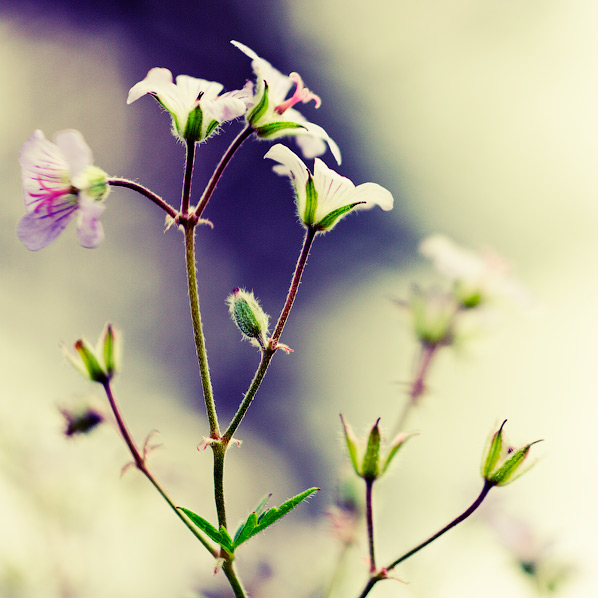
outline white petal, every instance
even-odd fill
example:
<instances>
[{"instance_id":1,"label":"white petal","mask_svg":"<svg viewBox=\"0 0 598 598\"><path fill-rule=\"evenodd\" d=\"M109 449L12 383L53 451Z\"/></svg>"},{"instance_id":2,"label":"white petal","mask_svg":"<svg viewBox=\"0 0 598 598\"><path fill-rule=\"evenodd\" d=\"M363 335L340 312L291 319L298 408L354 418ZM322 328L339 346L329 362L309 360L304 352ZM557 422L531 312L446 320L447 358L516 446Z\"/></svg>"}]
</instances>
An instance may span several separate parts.
<instances>
[{"instance_id":1,"label":"white petal","mask_svg":"<svg viewBox=\"0 0 598 598\"><path fill-rule=\"evenodd\" d=\"M129 91L127 100L127 104L130 104L149 92L158 95L170 86L174 85L171 71L165 68L154 67L150 70L144 79L133 86Z\"/></svg>"},{"instance_id":2,"label":"white petal","mask_svg":"<svg viewBox=\"0 0 598 598\"><path fill-rule=\"evenodd\" d=\"M246 111L246 104L240 99L225 94L213 100L200 101L201 108L214 120L221 123L229 121L243 115Z\"/></svg>"},{"instance_id":3,"label":"white petal","mask_svg":"<svg viewBox=\"0 0 598 598\"><path fill-rule=\"evenodd\" d=\"M62 153L69 167L71 179L72 179L82 172L93 163L93 155L90 148L79 131L70 129L58 132L54 137L56 145Z\"/></svg>"},{"instance_id":4,"label":"white petal","mask_svg":"<svg viewBox=\"0 0 598 598\"><path fill-rule=\"evenodd\" d=\"M352 203L357 202L366 202L356 207L358 209L368 209L376 205L377 205L383 210L387 211L393 209L393 196L387 189L375 183L368 182L357 186L352 198Z\"/></svg>"},{"instance_id":5,"label":"white petal","mask_svg":"<svg viewBox=\"0 0 598 598\"><path fill-rule=\"evenodd\" d=\"M86 248L95 248L103 241L104 237L103 227L98 218L104 210L105 206L92 200L84 194L81 194L80 199L78 232L78 238L80 245Z\"/></svg>"},{"instance_id":6,"label":"white petal","mask_svg":"<svg viewBox=\"0 0 598 598\"><path fill-rule=\"evenodd\" d=\"M451 279L479 280L484 277L485 266L483 260L474 252L461 247L444 235L440 234L434 234L427 237L420 243L419 250L422 255L430 259L437 270L444 275Z\"/></svg>"},{"instance_id":7,"label":"white petal","mask_svg":"<svg viewBox=\"0 0 598 598\"><path fill-rule=\"evenodd\" d=\"M281 144L275 144L263 157L279 162L280 166L274 169L277 174L281 175L283 174L289 177L293 183L297 197L297 207L300 214L304 212L306 197L306 186L309 176L309 170L300 158L287 147Z\"/></svg>"},{"instance_id":8,"label":"white petal","mask_svg":"<svg viewBox=\"0 0 598 598\"><path fill-rule=\"evenodd\" d=\"M353 198L355 187L353 183L347 178L337 173L325 165L322 160L316 158L314 161L314 182L316 190L318 193L318 203L316 212L313 221L318 222L330 213L337 209L358 201Z\"/></svg>"},{"instance_id":9,"label":"white petal","mask_svg":"<svg viewBox=\"0 0 598 598\"><path fill-rule=\"evenodd\" d=\"M332 154L339 165L342 163L342 157L339 147L323 128L315 124L308 121L303 117L299 119L294 119L294 113L298 113L295 109L290 109L285 112L285 115L290 112L290 119L302 124L303 129L296 129L296 134L298 137L297 142L304 151L304 156L307 158L318 156L323 154L325 150L325 146L320 141L325 141L328 145Z\"/></svg>"},{"instance_id":10,"label":"white petal","mask_svg":"<svg viewBox=\"0 0 598 598\"><path fill-rule=\"evenodd\" d=\"M20 220L17 226L17 235L21 242L31 251L36 251L45 247L51 243L64 229L70 221L77 210L77 205L71 203L56 207L52 214L48 214L47 210L34 211L27 214Z\"/></svg>"}]
</instances>

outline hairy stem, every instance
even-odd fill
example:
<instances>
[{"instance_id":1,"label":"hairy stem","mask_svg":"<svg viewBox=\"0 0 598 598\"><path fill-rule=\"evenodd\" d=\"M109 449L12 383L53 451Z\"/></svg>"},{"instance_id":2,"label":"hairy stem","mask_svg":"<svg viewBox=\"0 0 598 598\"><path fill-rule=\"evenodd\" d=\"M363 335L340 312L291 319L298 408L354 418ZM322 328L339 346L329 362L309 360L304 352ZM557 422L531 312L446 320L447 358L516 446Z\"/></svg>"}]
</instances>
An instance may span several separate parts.
<instances>
[{"instance_id":1,"label":"hairy stem","mask_svg":"<svg viewBox=\"0 0 598 598\"><path fill-rule=\"evenodd\" d=\"M268 346L263 351L260 363L249 388L223 437L226 443L230 442L251 404L262 382L273 356L277 349L277 345L293 305L299 286L302 274L308 259L310 249L317 231L310 228L306 231L301 252L298 259L286 300L280 315L273 335Z\"/></svg>"},{"instance_id":2,"label":"hairy stem","mask_svg":"<svg viewBox=\"0 0 598 598\"><path fill-rule=\"evenodd\" d=\"M310 227L306 231L301 252L297 262L295 270L287 296L285 303L280 315L271 340L272 346L275 350L291 310L300 284L302 274L306 265L310 250L316 235L317 231Z\"/></svg>"},{"instance_id":3,"label":"hairy stem","mask_svg":"<svg viewBox=\"0 0 598 598\"><path fill-rule=\"evenodd\" d=\"M391 570L430 544L445 533L469 517L482 503L490 491L494 486L494 484L485 479L483 488L481 492L474 502L460 515L453 520L439 531L391 563L369 579L359 598L365 598L376 584L387 577L387 572Z\"/></svg>"},{"instance_id":4,"label":"hairy stem","mask_svg":"<svg viewBox=\"0 0 598 598\"><path fill-rule=\"evenodd\" d=\"M233 562L228 560L223 563L223 570L230 584L236 598L247 598L247 595L240 580L235 572Z\"/></svg>"},{"instance_id":5,"label":"hairy stem","mask_svg":"<svg viewBox=\"0 0 598 598\"><path fill-rule=\"evenodd\" d=\"M121 178L108 178L108 184L112 186L118 186L128 188L139 193L150 200L168 214L173 220L177 215L177 211L157 195L145 187L133 181Z\"/></svg>"},{"instance_id":6,"label":"hairy stem","mask_svg":"<svg viewBox=\"0 0 598 598\"><path fill-rule=\"evenodd\" d=\"M233 141L221 159L208 184L195 210L195 215L198 220L204 211L224 171L232 158L241 145L253 132L253 128L249 125L243 129Z\"/></svg>"},{"instance_id":7,"label":"hairy stem","mask_svg":"<svg viewBox=\"0 0 598 598\"><path fill-rule=\"evenodd\" d=\"M193 224L185 223L185 257L190 307L196 351L200 373L205 406L210 428L210 439L220 439L220 431L213 394L202 322L200 310L196 268L195 249L195 228Z\"/></svg>"},{"instance_id":8,"label":"hairy stem","mask_svg":"<svg viewBox=\"0 0 598 598\"><path fill-rule=\"evenodd\" d=\"M114 395L109 380L102 384L117 423L118 428L123 439L133 458L136 468L144 474L178 517L202 544L214 557L218 557L218 552L203 536L192 522L187 519L183 512L179 510L173 500L154 475L149 468L146 462L145 456L140 452L135 443L122 416Z\"/></svg>"}]
</instances>

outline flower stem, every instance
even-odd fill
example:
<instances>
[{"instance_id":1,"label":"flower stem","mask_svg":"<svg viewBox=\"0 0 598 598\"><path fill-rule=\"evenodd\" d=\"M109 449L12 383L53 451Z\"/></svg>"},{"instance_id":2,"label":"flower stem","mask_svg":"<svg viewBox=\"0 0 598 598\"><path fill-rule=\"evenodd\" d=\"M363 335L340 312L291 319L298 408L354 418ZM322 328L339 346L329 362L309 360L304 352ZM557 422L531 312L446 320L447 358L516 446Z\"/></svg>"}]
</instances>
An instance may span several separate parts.
<instances>
[{"instance_id":1,"label":"flower stem","mask_svg":"<svg viewBox=\"0 0 598 598\"><path fill-rule=\"evenodd\" d=\"M108 184L112 186L118 186L128 188L139 193L149 199L168 214L171 218L175 218L177 215L177 211L157 195L145 187L133 181L120 178L112 178L108 180Z\"/></svg>"},{"instance_id":2,"label":"flower stem","mask_svg":"<svg viewBox=\"0 0 598 598\"><path fill-rule=\"evenodd\" d=\"M260 363L248 390L235 415L231 421L223 437L226 443L230 442L235 432L239 426L253 400L259 388L274 354L277 349L277 345L293 305L299 286L301 277L308 259L310 249L317 232L311 228L306 231L301 252L296 265L286 300L280 315L273 335L268 346L262 352L262 357Z\"/></svg>"},{"instance_id":3,"label":"flower stem","mask_svg":"<svg viewBox=\"0 0 598 598\"><path fill-rule=\"evenodd\" d=\"M375 479L368 479L365 480L366 488L366 514L367 530L370 559L370 574L373 574L376 570L375 556L374 539L373 514L373 487Z\"/></svg>"},{"instance_id":4,"label":"flower stem","mask_svg":"<svg viewBox=\"0 0 598 598\"><path fill-rule=\"evenodd\" d=\"M297 262L295 270L285 303L280 315L273 335L271 341L272 346L275 350L289 315L298 290L302 274L308 259L310 249L317 233L316 230L310 227L306 231L301 252Z\"/></svg>"},{"instance_id":5,"label":"flower stem","mask_svg":"<svg viewBox=\"0 0 598 598\"><path fill-rule=\"evenodd\" d=\"M359 598L365 598L376 583L387 577L387 572L406 560L427 546L448 531L469 517L482 503L491 489L494 487L494 483L485 480L483 488L481 492L474 502L460 515L436 533L391 563L369 579Z\"/></svg>"},{"instance_id":6,"label":"flower stem","mask_svg":"<svg viewBox=\"0 0 598 598\"><path fill-rule=\"evenodd\" d=\"M206 348L200 309L197 281L195 250L195 226L187 221L184 226L185 230L185 255L190 308L197 356L203 392L205 406L210 428L210 439L220 439L220 430L214 401Z\"/></svg>"},{"instance_id":7,"label":"flower stem","mask_svg":"<svg viewBox=\"0 0 598 598\"><path fill-rule=\"evenodd\" d=\"M209 182L195 210L195 217L199 219L206 207L208 202L212 195L224 171L235 153L241 145L253 132L253 128L249 125L243 129L230 145L220 161Z\"/></svg>"},{"instance_id":8,"label":"flower stem","mask_svg":"<svg viewBox=\"0 0 598 598\"><path fill-rule=\"evenodd\" d=\"M417 405L420 398L424 393L426 388L425 383L433 357L434 357L439 346L437 345L428 345L422 344L420 350L414 378L410 386L409 394L393 430L393 437L405 428L407 420L413 408Z\"/></svg>"},{"instance_id":9,"label":"flower stem","mask_svg":"<svg viewBox=\"0 0 598 598\"><path fill-rule=\"evenodd\" d=\"M222 568L230 584L236 598L247 598L247 596L240 580L237 576L234 567L233 562L227 559L223 564Z\"/></svg>"},{"instance_id":10,"label":"flower stem","mask_svg":"<svg viewBox=\"0 0 598 598\"><path fill-rule=\"evenodd\" d=\"M189 209L191 186L194 163L195 147L195 142L190 140L186 140L186 152L185 171L181 202L181 216L187 216Z\"/></svg>"},{"instance_id":11,"label":"flower stem","mask_svg":"<svg viewBox=\"0 0 598 598\"><path fill-rule=\"evenodd\" d=\"M188 528L193 534L214 557L218 557L218 552L203 536L191 521L187 519L183 512L179 510L173 500L159 482L147 465L145 455L140 452L135 443L121 414L114 395L109 381L106 381L103 386L111 408L116 420L118 428L122 437L134 460L135 467L142 472L172 509L177 516Z\"/></svg>"}]
</instances>

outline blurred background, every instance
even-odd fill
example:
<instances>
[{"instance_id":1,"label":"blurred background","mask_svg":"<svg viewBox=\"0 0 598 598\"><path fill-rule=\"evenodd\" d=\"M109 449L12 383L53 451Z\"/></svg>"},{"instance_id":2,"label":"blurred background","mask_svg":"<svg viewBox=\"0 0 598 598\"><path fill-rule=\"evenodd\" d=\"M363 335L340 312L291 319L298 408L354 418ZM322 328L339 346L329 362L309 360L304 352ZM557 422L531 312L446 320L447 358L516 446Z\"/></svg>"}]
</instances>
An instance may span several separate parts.
<instances>
[{"instance_id":1,"label":"blurred background","mask_svg":"<svg viewBox=\"0 0 598 598\"><path fill-rule=\"evenodd\" d=\"M112 190L103 219L106 241L93 252L78 246L72 225L50 248L31 254L16 240L15 225L24 212L17 155L22 144L38 127L50 138L64 127L80 129L94 152L96 164L112 175L138 180L177 206L185 153L169 134L170 121L148 97L126 106L127 90L155 66L223 83L231 91L253 77L248 59L228 43L233 38L246 44L286 74L296 70L324 102L317 113L310 104L302 111L334 137L344 154L339 172L356 182L375 181L393 192L396 207L390 214L375 210L348 218L314 245L297 303L283 339L296 352L277 357L239 434L245 444L226 461L231 520L240 519L269 491L274 505L310 486L323 487L317 498L241 552L238 567L254 596L321 596L340 549L323 514L333 501L347 461L340 437L339 411L362 433L379 417L390 427L400 409L417 347L393 300L408 295L412 282L433 283L432 268L416 253L420 237L442 231L468 247L489 246L507 258L536 303L533 312L511 309L459 353L444 351L430 373L430 392L409 423L420 434L405 447L398 469L377 488L378 553L383 562L392 560L461 512L480 491L479 463L486 436L504 417L516 444L544 438L537 467L513 486L498 491L487 511L436 543L396 571L403 581L376 585L373 597L528 597L539 593L515 562L524 556L573 571L556 596L586 598L598 592L596 445L597 234L597 7L592 0L317 1L227 0L163 3L148 0L81 2L13 0L0 6L1 138L0 291L0 597L5 598L180 598L228 596L220 575L213 578L211 560L135 471L118 477L128 455L108 425L88 437L65 439L59 408L102 398L64 362L57 345L84 336L94 342L107 319L119 325L126 335L124 371L115 384L123 409L139 441L155 427L164 446L151 457L157 471L181 504L213 520L210 454L195 451L206 431L185 290L181 234L172 229L163 234L164 218L153 205L125 189ZM216 226L199 230L198 265L209 355L221 420L230 419L257 365L257 354L230 322L224 300L233 287L252 288L274 318L282 305L302 239L287 180L275 176L263 156L271 144L251 141L235 157L205 214ZM240 124L232 123L199 151L193 187L198 194ZM345 584L335 596L356 596L366 576L365 544L350 553ZM533 539L511 541L520 520ZM503 535L486 523L501 514Z\"/></svg>"}]
</instances>

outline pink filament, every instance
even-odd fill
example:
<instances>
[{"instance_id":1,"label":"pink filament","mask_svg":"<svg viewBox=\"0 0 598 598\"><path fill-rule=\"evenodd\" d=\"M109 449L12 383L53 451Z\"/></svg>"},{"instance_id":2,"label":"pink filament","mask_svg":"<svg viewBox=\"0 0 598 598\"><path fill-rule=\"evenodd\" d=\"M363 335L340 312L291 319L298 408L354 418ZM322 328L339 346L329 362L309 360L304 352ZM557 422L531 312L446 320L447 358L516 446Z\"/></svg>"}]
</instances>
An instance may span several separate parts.
<instances>
[{"instance_id":1,"label":"pink filament","mask_svg":"<svg viewBox=\"0 0 598 598\"><path fill-rule=\"evenodd\" d=\"M281 115L289 108L300 102L306 103L312 100L315 102L315 107L318 108L321 104L321 100L319 96L313 93L307 88L304 85L301 77L297 72L293 72L288 75L292 82L296 84L296 88L293 95L282 103L275 107L276 112Z\"/></svg>"}]
</instances>

